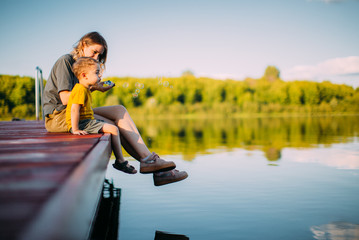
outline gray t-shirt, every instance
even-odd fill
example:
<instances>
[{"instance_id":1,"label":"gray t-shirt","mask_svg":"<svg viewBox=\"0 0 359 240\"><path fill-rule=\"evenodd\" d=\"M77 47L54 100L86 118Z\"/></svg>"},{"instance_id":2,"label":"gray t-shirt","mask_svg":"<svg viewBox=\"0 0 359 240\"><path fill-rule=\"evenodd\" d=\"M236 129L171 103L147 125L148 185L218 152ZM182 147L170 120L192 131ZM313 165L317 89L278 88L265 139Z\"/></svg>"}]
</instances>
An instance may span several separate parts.
<instances>
[{"instance_id":1,"label":"gray t-shirt","mask_svg":"<svg viewBox=\"0 0 359 240\"><path fill-rule=\"evenodd\" d=\"M75 76L72 70L72 65L75 61L71 54L66 54L59 58L54 65L51 72L44 89L43 98L44 105L43 106L45 116L53 113L54 109L60 111L66 108L62 103L59 94L62 91L71 91L75 84L79 82Z\"/></svg>"}]
</instances>

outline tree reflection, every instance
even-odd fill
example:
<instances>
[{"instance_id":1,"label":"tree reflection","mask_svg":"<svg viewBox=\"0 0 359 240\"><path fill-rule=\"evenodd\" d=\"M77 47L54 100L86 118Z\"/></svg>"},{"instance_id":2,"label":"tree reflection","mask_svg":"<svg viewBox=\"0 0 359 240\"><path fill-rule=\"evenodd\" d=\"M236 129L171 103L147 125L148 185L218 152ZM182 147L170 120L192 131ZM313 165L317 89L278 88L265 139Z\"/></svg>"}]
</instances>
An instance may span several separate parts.
<instances>
[{"instance_id":1,"label":"tree reflection","mask_svg":"<svg viewBox=\"0 0 359 240\"><path fill-rule=\"evenodd\" d=\"M182 154L184 159L191 161L198 154L209 154L215 149L221 149L225 151L229 151L240 148L248 150L261 150L269 161L278 161L281 157L281 152L283 148L311 148L319 145L328 146L335 143L353 142L353 137L357 137L359 130L359 116L334 116L332 117L309 117L247 118L206 119L176 120L146 120L136 119L137 125L147 145L154 151L164 154Z\"/></svg>"}]
</instances>

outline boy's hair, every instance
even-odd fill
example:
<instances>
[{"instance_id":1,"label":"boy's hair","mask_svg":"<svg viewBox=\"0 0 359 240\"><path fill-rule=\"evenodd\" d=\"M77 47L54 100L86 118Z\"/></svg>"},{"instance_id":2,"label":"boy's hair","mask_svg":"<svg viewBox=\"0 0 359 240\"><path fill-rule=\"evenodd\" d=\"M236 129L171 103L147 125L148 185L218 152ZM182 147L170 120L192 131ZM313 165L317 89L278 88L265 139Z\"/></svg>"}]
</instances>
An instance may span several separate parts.
<instances>
[{"instance_id":1,"label":"boy's hair","mask_svg":"<svg viewBox=\"0 0 359 240\"><path fill-rule=\"evenodd\" d=\"M106 41L98 32L91 32L86 34L76 43L75 43L73 51L71 53L74 59L76 60L79 58L84 56L83 50L84 46L90 46L96 44L103 45L104 49L103 53L99 55L99 60L101 68L105 69L105 65L107 57L107 53L108 49Z\"/></svg>"},{"instance_id":2,"label":"boy's hair","mask_svg":"<svg viewBox=\"0 0 359 240\"><path fill-rule=\"evenodd\" d=\"M72 69L75 76L79 79L80 79L81 73L87 73L88 70L90 66L97 66L99 63L100 62L92 58L88 57L79 57L76 62L72 65Z\"/></svg>"}]
</instances>

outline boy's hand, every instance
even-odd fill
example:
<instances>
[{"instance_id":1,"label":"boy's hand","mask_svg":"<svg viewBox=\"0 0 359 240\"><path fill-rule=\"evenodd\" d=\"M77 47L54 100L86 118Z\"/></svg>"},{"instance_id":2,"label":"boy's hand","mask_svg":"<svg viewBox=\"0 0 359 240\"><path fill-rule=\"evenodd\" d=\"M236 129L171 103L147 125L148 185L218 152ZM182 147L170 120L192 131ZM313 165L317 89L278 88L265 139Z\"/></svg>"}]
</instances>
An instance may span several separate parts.
<instances>
[{"instance_id":1,"label":"boy's hand","mask_svg":"<svg viewBox=\"0 0 359 240\"><path fill-rule=\"evenodd\" d=\"M85 131L81 130L76 130L71 132L75 135L85 135L89 134Z\"/></svg>"},{"instance_id":2,"label":"boy's hand","mask_svg":"<svg viewBox=\"0 0 359 240\"><path fill-rule=\"evenodd\" d=\"M103 92L105 92L114 87L115 86L114 82L112 85L108 85L104 86L104 82L101 82L97 83L97 84L90 87L90 90L93 91L97 90Z\"/></svg>"}]
</instances>

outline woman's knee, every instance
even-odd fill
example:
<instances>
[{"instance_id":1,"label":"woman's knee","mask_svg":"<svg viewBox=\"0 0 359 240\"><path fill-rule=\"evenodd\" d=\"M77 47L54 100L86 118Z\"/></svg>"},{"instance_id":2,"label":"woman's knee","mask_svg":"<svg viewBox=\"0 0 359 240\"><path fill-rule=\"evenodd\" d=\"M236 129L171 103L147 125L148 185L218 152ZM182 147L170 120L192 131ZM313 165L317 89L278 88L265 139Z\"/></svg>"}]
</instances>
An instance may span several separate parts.
<instances>
[{"instance_id":1,"label":"woman's knee","mask_svg":"<svg viewBox=\"0 0 359 240\"><path fill-rule=\"evenodd\" d=\"M123 105L117 105L116 107L116 111L117 111L122 114L124 114L128 111L127 110Z\"/></svg>"},{"instance_id":2,"label":"woman's knee","mask_svg":"<svg viewBox=\"0 0 359 240\"><path fill-rule=\"evenodd\" d=\"M118 120L122 119L128 113L126 108L124 106L120 105L116 105L112 106L108 106L95 108L93 109L97 119L106 120L104 119L110 120L116 124L117 124Z\"/></svg>"},{"instance_id":3,"label":"woman's knee","mask_svg":"<svg viewBox=\"0 0 359 240\"><path fill-rule=\"evenodd\" d=\"M126 108L122 105L117 105L114 112L115 112L116 118L115 116L116 121L123 119L124 117L128 112Z\"/></svg>"}]
</instances>

